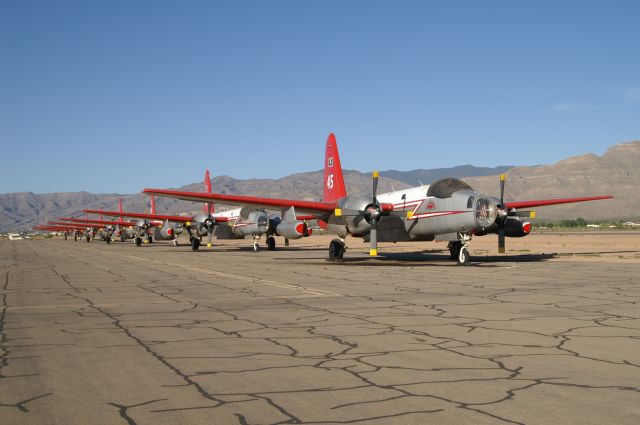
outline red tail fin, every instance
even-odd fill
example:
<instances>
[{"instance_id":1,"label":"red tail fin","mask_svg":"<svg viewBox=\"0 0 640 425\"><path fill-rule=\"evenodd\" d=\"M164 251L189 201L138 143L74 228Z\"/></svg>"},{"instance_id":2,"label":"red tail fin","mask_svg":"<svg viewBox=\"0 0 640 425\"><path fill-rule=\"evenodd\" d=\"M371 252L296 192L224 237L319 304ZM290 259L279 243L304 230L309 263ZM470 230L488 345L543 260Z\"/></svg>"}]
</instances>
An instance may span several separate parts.
<instances>
[{"instance_id":1,"label":"red tail fin","mask_svg":"<svg viewBox=\"0 0 640 425\"><path fill-rule=\"evenodd\" d=\"M155 198L152 194L151 196L151 214L156 214L156 211Z\"/></svg>"},{"instance_id":2,"label":"red tail fin","mask_svg":"<svg viewBox=\"0 0 640 425\"><path fill-rule=\"evenodd\" d=\"M209 170L206 170L205 173L204 180L204 184L205 192L208 193L212 193L212 187L210 175ZM214 205L213 203L204 203L203 208L204 213L207 214L213 214L215 210Z\"/></svg>"},{"instance_id":3,"label":"red tail fin","mask_svg":"<svg viewBox=\"0 0 640 425\"><path fill-rule=\"evenodd\" d=\"M123 214L122 200L120 197L119 202L119 207L120 217L120 221L123 221L123 217L122 213Z\"/></svg>"},{"instance_id":4,"label":"red tail fin","mask_svg":"<svg viewBox=\"0 0 640 425\"><path fill-rule=\"evenodd\" d=\"M342 170L335 136L332 132L328 138L326 144L324 176L324 181L323 202L334 202L346 196L346 192Z\"/></svg>"}]
</instances>

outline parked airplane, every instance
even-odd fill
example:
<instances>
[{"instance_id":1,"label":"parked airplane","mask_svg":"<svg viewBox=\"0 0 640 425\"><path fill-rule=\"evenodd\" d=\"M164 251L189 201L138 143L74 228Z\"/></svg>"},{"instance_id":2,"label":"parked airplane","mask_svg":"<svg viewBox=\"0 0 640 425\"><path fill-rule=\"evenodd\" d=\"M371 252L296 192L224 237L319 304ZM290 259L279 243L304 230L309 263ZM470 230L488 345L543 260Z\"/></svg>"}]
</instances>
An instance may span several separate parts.
<instances>
[{"instance_id":1,"label":"parked airplane","mask_svg":"<svg viewBox=\"0 0 640 425\"><path fill-rule=\"evenodd\" d=\"M263 208L296 210L325 221L329 231L339 236L329 244L329 259L334 260L342 259L345 251L345 239L348 234L370 242L370 255L377 256L377 241L386 242L448 240L451 257L457 259L459 265L468 265L470 260L468 247L473 237L494 233L499 234L499 249L504 250L504 237L522 237L528 235L531 229L531 223L522 219L522 213L517 209L614 198L610 196L600 196L523 201L504 201L504 175L500 180L500 198L484 195L474 190L463 181L453 178L441 179L431 184L378 195L377 190L379 173L373 172L373 186L371 196L350 196L346 193L335 135L330 134L326 142L323 198L320 202L222 194L210 194L160 189L144 189L147 194L200 202L216 202Z\"/></svg>"}]
</instances>

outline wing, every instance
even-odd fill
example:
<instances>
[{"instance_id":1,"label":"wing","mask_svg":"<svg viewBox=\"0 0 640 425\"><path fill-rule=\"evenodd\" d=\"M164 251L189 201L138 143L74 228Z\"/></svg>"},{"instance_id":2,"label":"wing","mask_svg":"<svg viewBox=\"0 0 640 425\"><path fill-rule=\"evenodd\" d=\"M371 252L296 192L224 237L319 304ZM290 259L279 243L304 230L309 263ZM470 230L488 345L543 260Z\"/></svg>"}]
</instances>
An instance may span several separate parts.
<instances>
[{"instance_id":1,"label":"wing","mask_svg":"<svg viewBox=\"0 0 640 425\"><path fill-rule=\"evenodd\" d=\"M505 206L507 209L520 208L528 208L561 204L583 202L599 200L610 199L615 198L609 194L604 196L585 197L571 198L561 198L542 200L519 201L515 201L505 202Z\"/></svg>"},{"instance_id":2,"label":"wing","mask_svg":"<svg viewBox=\"0 0 640 425\"><path fill-rule=\"evenodd\" d=\"M89 210L83 210L83 212L95 214L96 213L101 213L107 216L120 216L132 218L142 218L152 220L167 220L182 223L186 223L194 221L194 216L181 216L160 214L142 213L127 212L111 211ZM229 221L228 217L214 217L216 222L220 223Z\"/></svg>"},{"instance_id":3,"label":"wing","mask_svg":"<svg viewBox=\"0 0 640 425\"><path fill-rule=\"evenodd\" d=\"M189 192L173 190L157 189L144 189L144 193L153 195L197 202L206 202L217 201L225 204L241 206L250 206L281 210L285 208L294 207L298 211L310 214L317 218L331 214L337 206L337 202L320 202L271 198L235 195L195 192Z\"/></svg>"}]
</instances>

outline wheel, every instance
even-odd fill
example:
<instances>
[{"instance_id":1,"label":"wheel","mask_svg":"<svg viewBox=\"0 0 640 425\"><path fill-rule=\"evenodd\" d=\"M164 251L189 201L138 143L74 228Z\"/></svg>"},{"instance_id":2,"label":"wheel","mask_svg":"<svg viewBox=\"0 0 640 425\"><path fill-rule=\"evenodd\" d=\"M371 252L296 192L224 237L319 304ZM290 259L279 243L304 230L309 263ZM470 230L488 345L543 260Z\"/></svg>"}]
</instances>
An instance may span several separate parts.
<instances>
[{"instance_id":1,"label":"wheel","mask_svg":"<svg viewBox=\"0 0 640 425\"><path fill-rule=\"evenodd\" d=\"M193 251L197 251L199 249L200 243L200 239L193 237L191 240L191 246Z\"/></svg>"},{"instance_id":2,"label":"wheel","mask_svg":"<svg viewBox=\"0 0 640 425\"><path fill-rule=\"evenodd\" d=\"M64 234L64 240L67 240L67 234Z\"/></svg>"},{"instance_id":3,"label":"wheel","mask_svg":"<svg viewBox=\"0 0 640 425\"><path fill-rule=\"evenodd\" d=\"M462 247L462 243L459 241L455 241L457 242L449 242L450 259L455 260L459 258L460 251Z\"/></svg>"},{"instance_id":4,"label":"wheel","mask_svg":"<svg viewBox=\"0 0 640 425\"><path fill-rule=\"evenodd\" d=\"M147 237L147 241L150 245L153 241L153 240L152 236L149 236Z\"/></svg>"},{"instance_id":5,"label":"wheel","mask_svg":"<svg viewBox=\"0 0 640 425\"><path fill-rule=\"evenodd\" d=\"M136 246L140 247L142 244L142 238L138 237L137 238L136 236L135 241Z\"/></svg>"},{"instance_id":6,"label":"wheel","mask_svg":"<svg viewBox=\"0 0 640 425\"><path fill-rule=\"evenodd\" d=\"M258 252L260 249L260 247L258 243L256 242L254 242L253 247L254 252Z\"/></svg>"},{"instance_id":7,"label":"wheel","mask_svg":"<svg viewBox=\"0 0 640 425\"><path fill-rule=\"evenodd\" d=\"M329 250L329 259L333 261L340 260L343 258L344 253L345 249L344 244L341 240L335 239L330 243Z\"/></svg>"},{"instance_id":8,"label":"wheel","mask_svg":"<svg viewBox=\"0 0 640 425\"><path fill-rule=\"evenodd\" d=\"M173 244L176 248L178 245L178 240L176 239L173 240Z\"/></svg>"},{"instance_id":9,"label":"wheel","mask_svg":"<svg viewBox=\"0 0 640 425\"><path fill-rule=\"evenodd\" d=\"M106 243L109 244L111 243L111 239L110 237L106 237L105 240Z\"/></svg>"},{"instance_id":10,"label":"wheel","mask_svg":"<svg viewBox=\"0 0 640 425\"><path fill-rule=\"evenodd\" d=\"M466 247L463 247L460 251L458 257L458 265L461 265L465 266L469 265L470 261L470 258L469 253Z\"/></svg>"},{"instance_id":11,"label":"wheel","mask_svg":"<svg viewBox=\"0 0 640 425\"><path fill-rule=\"evenodd\" d=\"M88 244L91 240L91 237L90 236L86 236L86 241Z\"/></svg>"},{"instance_id":12,"label":"wheel","mask_svg":"<svg viewBox=\"0 0 640 425\"><path fill-rule=\"evenodd\" d=\"M275 238L273 236L269 236L266 241L267 249L270 250L275 250L276 244Z\"/></svg>"}]
</instances>

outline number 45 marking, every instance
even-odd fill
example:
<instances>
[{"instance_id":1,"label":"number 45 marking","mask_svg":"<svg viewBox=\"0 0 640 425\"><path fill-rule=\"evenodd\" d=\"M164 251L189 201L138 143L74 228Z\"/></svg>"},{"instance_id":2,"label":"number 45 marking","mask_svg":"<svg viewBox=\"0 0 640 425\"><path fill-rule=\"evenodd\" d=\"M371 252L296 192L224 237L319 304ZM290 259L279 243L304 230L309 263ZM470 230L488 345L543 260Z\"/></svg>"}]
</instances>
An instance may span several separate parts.
<instances>
[{"instance_id":1,"label":"number 45 marking","mask_svg":"<svg viewBox=\"0 0 640 425\"><path fill-rule=\"evenodd\" d=\"M326 181L327 187L327 188L332 189L334 184L333 181L333 174L329 174L327 177L327 183Z\"/></svg>"}]
</instances>

